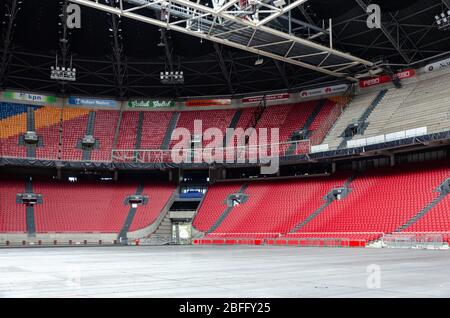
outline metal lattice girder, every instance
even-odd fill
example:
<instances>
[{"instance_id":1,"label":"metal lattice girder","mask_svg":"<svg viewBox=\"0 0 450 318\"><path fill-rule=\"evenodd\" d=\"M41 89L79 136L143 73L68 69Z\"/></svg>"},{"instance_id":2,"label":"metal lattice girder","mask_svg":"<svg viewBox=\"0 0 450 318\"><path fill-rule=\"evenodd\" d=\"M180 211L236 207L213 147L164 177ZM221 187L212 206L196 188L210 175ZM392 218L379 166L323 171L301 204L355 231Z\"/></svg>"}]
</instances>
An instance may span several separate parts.
<instances>
[{"instance_id":1,"label":"metal lattice girder","mask_svg":"<svg viewBox=\"0 0 450 318\"><path fill-rule=\"evenodd\" d=\"M409 57L407 53L402 50L401 46L398 41L394 37L385 25L382 22L381 26L381 30L382 32L394 48L395 48L405 61L406 63L410 63L412 59L412 58ZM364 0L356 0L356 1L361 8L366 12L367 12L367 8L370 3L370 1ZM395 18L391 14L392 22L394 23L398 26L399 25Z\"/></svg>"},{"instance_id":2,"label":"metal lattice girder","mask_svg":"<svg viewBox=\"0 0 450 318\"><path fill-rule=\"evenodd\" d=\"M124 55L123 45L122 41L120 24L121 22L119 18L115 15L111 15L110 24L110 29L112 33L112 37L111 41L112 47L112 52L113 72L114 74L116 91L119 97L123 97L126 93L126 86L125 84L127 71L127 67ZM110 6L114 7L114 0L110 0Z\"/></svg>"},{"instance_id":3,"label":"metal lattice girder","mask_svg":"<svg viewBox=\"0 0 450 318\"><path fill-rule=\"evenodd\" d=\"M72 2L160 27L172 30L243 50L262 56L267 57L333 76L342 77L356 81L351 75L360 65L372 67L373 63L334 49L274 28L272 22L281 17L287 15L289 11L307 1L305 0L297 0L282 8L275 7L260 0L256 0L259 9L258 14L248 8L241 8L238 4L238 0L226 0L221 6L215 1L215 7L211 8L188 0L125 0L120 0L118 7L112 7L99 3L95 0L69 0ZM136 12L145 8L156 10L165 10L170 13L170 19L166 21L157 20Z\"/></svg>"},{"instance_id":4,"label":"metal lattice girder","mask_svg":"<svg viewBox=\"0 0 450 318\"><path fill-rule=\"evenodd\" d=\"M11 51L11 47L16 17L19 11L19 4L18 0L11 0L9 4L5 3L6 11L5 15L7 19L6 24L3 35L3 39L2 48L3 54L1 54L0 67L0 88L5 83L7 72L8 67L12 56Z\"/></svg>"},{"instance_id":5,"label":"metal lattice girder","mask_svg":"<svg viewBox=\"0 0 450 318\"><path fill-rule=\"evenodd\" d=\"M222 48L219 44L215 43L214 42L214 47L218 58L219 64L219 66L224 77L227 83L230 94L234 94L234 89L232 84L231 75L225 63L222 52Z\"/></svg>"},{"instance_id":6,"label":"metal lattice girder","mask_svg":"<svg viewBox=\"0 0 450 318\"><path fill-rule=\"evenodd\" d=\"M446 5L449 10L450 8L450 0L442 0L442 2Z\"/></svg>"}]
</instances>

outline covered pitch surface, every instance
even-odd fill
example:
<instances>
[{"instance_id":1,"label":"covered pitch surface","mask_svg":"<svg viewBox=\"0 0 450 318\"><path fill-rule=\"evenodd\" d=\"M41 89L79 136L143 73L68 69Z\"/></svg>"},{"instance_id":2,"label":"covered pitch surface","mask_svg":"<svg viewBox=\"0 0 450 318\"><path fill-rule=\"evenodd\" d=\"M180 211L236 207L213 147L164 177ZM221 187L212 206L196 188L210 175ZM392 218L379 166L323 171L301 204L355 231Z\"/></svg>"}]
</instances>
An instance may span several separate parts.
<instances>
[{"instance_id":1,"label":"covered pitch surface","mask_svg":"<svg viewBox=\"0 0 450 318\"><path fill-rule=\"evenodd\" d=\"M41 248L0 249L0 297L289 297L450 297L450 251L368 249L344 249L229 246L144 247ZM379 267L380 272L369 272Z\"/></svg>"}]
</instances>

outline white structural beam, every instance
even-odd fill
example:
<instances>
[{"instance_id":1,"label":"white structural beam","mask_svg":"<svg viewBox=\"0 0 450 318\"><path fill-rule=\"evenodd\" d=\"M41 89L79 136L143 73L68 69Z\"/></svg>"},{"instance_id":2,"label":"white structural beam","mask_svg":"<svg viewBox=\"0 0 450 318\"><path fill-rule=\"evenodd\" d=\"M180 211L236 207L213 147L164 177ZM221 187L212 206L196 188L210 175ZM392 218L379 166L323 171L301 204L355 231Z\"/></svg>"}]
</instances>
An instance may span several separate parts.
<instances>
[{"instance_id":1,"label":"white structural beam","mask_svg":"<svg viewBox=\"0 0 450 318\"><path fill-rule=\"evenodd\" d=\"M301 5L307 1L309 0L297 0L282 8L280 8L278 12L271 15L270 15L264 19L257 23L258 26L263 25L279 17L284 14L288 13L291 10Z\"/></svg>"},{"instance_id":2,"label":"white structural beam","mask_svg":"<svg viewBox=\"0 0 450 318\"><path fill-rule=\"evenodd\" d=\"M267 25L270 21L287 13L294 8L307 0L298 0L261 21L254 21L242 12L237 4L238 0L231 0L213 8L207 7L197 3L186 0L153 1L149 0L120 0L119 7L113 7L100 3L95 0L70 0L71 2L139 21L193 36L239 49L311 70L337 77L345 77L350 80L357 81L347 73L329 69L329 65L349 63L353 66L373 66L373 63L323 45L274 29ZM138 13L132 8L124 9L122 1L126 1L129 5L156 10L164 8L174 16L179 16L185 23L184 27L177 18L172 21L161 21ZM328 56L325 60L317 61L310 57L315 54ZM301 55L295 53L304 51L310 53ZM256 41L254 46L249 45L252 41ZM296 57L289 57L291 51Z\"/></svg>"}]
</instances>

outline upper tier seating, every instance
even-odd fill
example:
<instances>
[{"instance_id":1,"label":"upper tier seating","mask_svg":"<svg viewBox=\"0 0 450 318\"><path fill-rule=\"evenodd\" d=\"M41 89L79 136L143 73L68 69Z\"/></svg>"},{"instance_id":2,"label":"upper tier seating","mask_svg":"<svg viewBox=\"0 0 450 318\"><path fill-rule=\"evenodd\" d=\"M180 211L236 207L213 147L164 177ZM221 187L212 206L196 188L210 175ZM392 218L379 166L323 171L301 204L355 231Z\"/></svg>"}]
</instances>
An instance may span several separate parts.
<instances>
[{"instance_id":1,"label":"upper tier seating","mask_svg":"<svg viewBox=\"0 0 450 318\"><path fill-rule=\"evenodd\" d=\"M450 97L448 90L448 82L450 78L450 74L446 74L423 80L417 84L413 84L413 90L393 113L381 130L383 134L401 131L414 128L427 127L428 133L432 133L450 130L450 119L449 115Z\"/></svg>"},{"instance_id":2,"label":"upper tier seating","mask_svg":"<svg viewBox=\"0 0 450 318\"><path fill-rule=\"evenodd\" d=\"M167 130L172 116L173 112L144 112L144 117L143 121L142 132L141 149L161 149L162 144Z\"/></svg>"},{"instance_id":3,"label":"upper tier seating","mask_svg":"<svg viewBox=\"0 0 450 318\"><path fill-rule=\"evenodd\" d=\"M235 129L239 129L240 128L245 130L247 129L251 126L252 120L254 116L254 112L256 111L256 108L244 108L242 109L241 110L241 115L236 125ZM233 140L227 140L227 147L237 146L237 140L235 140L236 138Z\"/></svg>"},{"instance_id":4,"label":"upper tier seating","mask_svg":"<svg viewBox=\"0 0 450 318\"><path fill-rule=\"evenodd\" d=\"M346 107L341 115L330 130L327 135L323 142L324 144L328 144L330 149L336 149L340 145L343 140L342 135L345 129L354 121L359 119L377 96L379 92L373 92L355 96L348 106Z\"/></svg>"},{"instance_id":5,"label":"upper tier seating","mask_svg":"<svg viewBox=\"0 0 450 318\"><path fill-rule=\"evenodd\" d=\"M94 138L99 141L99 148L92 150L91 160L98 161L110 161L113 147L114 139L117 127L120 112L116 111L100 110L95 112Z\"/></svg>"},{"instance_id":6,"label":"upper tier seating","mask_svg":"<svg viewBox=\"0 0 450 318\"><path fill-rule=\"evenodd\" d=\"M406 100L416 86L416 84L405 85L402 89L390 89L379 104L373 111L367 120L369 124L362 136L356 136L352 139L357 139L371 137L386 134L386 133L397 132L395 131L386 131L384 127L391 119L393 115L398 109ZM417 127L411 127L414 128L419 128Z\"/></svg>"},{"instance_id":7,"label":"upper tier seating","mask_svg":"<svg viewBox=\"0 0 450 318\"><path fill-rule=\"evenodd\" d=\"M22 146L19 146L19 136L27 131L27 111L28 105L8 103L0 103L0 140L1 150L0 154L4 156L17 157L26 157L26 148Z\"/></svg>"},{"instance_id":8,"label":"upper tier seating","mask_svg":"<svg viewBox=\"0 0 450 318\"><path fill-rule=\"evenodd\" d=\"M62 160L82 160L82 149L77 147L78 141L85 137L88 120L89 109L73 108L65 108L63 111L63 117L62 136L61 140L62 144Z\"/></svg>"},{"instance_id":9,"label":"upper tier seating","mask_svg":"<svg viewBox=\"0 0 450 318\"><path fill-rule=\"evenodd\" d=\"M194 135L194 121L199 120L202 124L202 131L199 133L203 133L209 128L218 128L225 136L225 131L229 126L234 115L237 110L231 109L224 110L218 110L196 111L188 111L180 112L180 116L176 128L183 128L188 129L191 133L193 139ZM179 140L172 140L170 147L171 148L179 142ZM203 142L203 147L207 146L211 142L204 139Z\"/></svg>"},{"instance_id":10,"label":"upper tier seating","mask_svg":"<svg viewBox=\"0 0 450 318\"><path fill-rule=\"evenodd\" d=\"M325 104L315 118L310 127L311 133L310 138L312 145L317 145L321 143L325 137L329 130L333 125L337 119L340 114L340 107L336 101L331 100L327 100Z\"/></svg>"},{"instance_id":11,"label":"upper tier seating","mask_svg":"<svg viewBox=\"0 0 450 318\"><path fill-rule=\"evenodd\" d=\"M28 105L21 104L11 103L0 102L0 120L2 120L22 114L27 112Z\"/></svg>"},{"instance_id":12,"label":"upper tier seating","mask_svg":"<svg viewBox=\"0 0 450 318\"><path fill-rule=\"evenodd\" d=\"M131 111L127 112L123 112L121 122L117 143L116 148L121 149L131 150L135 149L136 143L139 116L139 112L135 111Z\"/></svg>"},{"instance_id":13,"label":"upper tier seating","mask_svg":"<svg viewBox=\"0 0 450 318\"><path fill-rule=\"evenodd\" d=\"M59 141L61 122L61 113L62 109L58 107L44 107L35 111L35 124L36 132L39 137L42 137L43 143L43 147L38 147L36 150L36 158L41 159L58 159L59 153Z\"/></svg>"}]
</instances>

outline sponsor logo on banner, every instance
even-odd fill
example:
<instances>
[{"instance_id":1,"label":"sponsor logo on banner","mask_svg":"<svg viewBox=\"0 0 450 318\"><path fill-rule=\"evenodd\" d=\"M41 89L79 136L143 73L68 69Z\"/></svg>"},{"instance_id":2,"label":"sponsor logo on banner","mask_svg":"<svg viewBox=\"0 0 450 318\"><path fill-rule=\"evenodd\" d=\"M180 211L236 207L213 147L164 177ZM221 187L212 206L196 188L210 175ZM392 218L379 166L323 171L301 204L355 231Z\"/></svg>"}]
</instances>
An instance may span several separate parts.
<instances>
[{"instance_id":1,"label":"sponsor logo on banner","mask_svg":"<svg viewBox=\"0 0 450 318\"><path fill-rule=\"evenodd\" d=\"M365 88L390 82L391 78L387 75L380 75L380 76L364 80L361 80L359 84L361 88ZM415 76L415 70L413 69L409 69L402 72L395 74L396 78L403 79L410 78Z\"/></svg>"},{"instance_id":2,"label":"sponsor logo on banner","mask_svg":"<svg viewBox=\"0 0 450 318\"><path fill-rule=\"evenodd\" d=\"M285 100L290 98L290 94L288 93L281 93L283 94L278 94L266 95L265 97L266 101L272 101ZM252 97L244 98L242 99L242 103L255 103L260 102L263 100L264 96L254 96L256 97Z\"/></svg>"},{"instance_id":3,"label":"sponsor logo on banner","mask_svg":"<svg viewBox=\"0 0 450 318\"><path fill-rule=\"evenodd\" d=\"M187 101L185 102L185 106L190 107L205 107L220 106L224 106L231 105L231 99L210 99L208 100L193 100Z\"/></svg>"},{"instance_id":4,"label":"sponsor logo on banner","mask_svg":"<svg viewBox=\"0 0 450 318\"><path fill-rule=\"evenodd\" d=\"M70 97L68 101L69 105L73 105L77 106L81 105L85 106L110 107L116 108L120 106L119 105L117 101L113 100L105 100L86 98Z\"/></svg>"},{"instance_id":5,"label":"sponsor logo on banner","mask_svg":"<svg viewBox=\"0 0 450 318\"><path fill-rule=\"evenodd\" d=\"M56 101L56 97L52 96L41 95L29 93L17 92L13 92L5 91L3 94L4 97L10 99L32 102L45 103L55 103Z\"/></svg>"},{"instance_id":6,"label":"sponsor logo on banner","mask_svg":"<svg viewBox=\"0 0 450 318\"><path fill-rule=\"evenodd\" d=\"M166 108L175 107L175 102L173 101L164 101L144 100L131 100L133 101L129 101L128 106L131 108Z\"/></svg>"},{"instance_id":7,"label":"sponsor logo on banner","mask_svg":"<svg viewBox=\"0 0 450 318\"><path fill-rule=\"evenodd\" d=\"M311 97L323 95L327 95L337 93L341 93L347 91L347 90L349 86L346 84L340 84L342 85L337 85L325 87L322 87L317 89L305 90L300 92L300 96L305 98L307 97Z\"/></svg>"},{"instance_id":8,"label":"sponsor logo on banner","mask_svg":"<svg viewBox=\"0 0 450 318\"><path fill-rule=\"evenodd\" d=\"M444 69L448 67L450 67L450 58L445 60L444 60L433 63L428 65L424 67L425 72L431 72Z\"/></svg>"}]
</instances>

